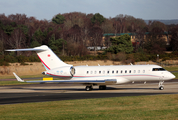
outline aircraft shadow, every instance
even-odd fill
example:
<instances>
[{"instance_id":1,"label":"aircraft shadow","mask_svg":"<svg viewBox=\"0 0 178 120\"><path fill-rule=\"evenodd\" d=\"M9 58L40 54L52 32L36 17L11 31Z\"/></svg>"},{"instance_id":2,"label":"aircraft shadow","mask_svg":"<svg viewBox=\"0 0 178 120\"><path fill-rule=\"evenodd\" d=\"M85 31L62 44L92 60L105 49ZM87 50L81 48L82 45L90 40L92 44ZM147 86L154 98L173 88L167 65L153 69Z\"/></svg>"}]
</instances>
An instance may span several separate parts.
<instances>
[{"instance_id":1,"label":"aircraft shadow","mask_svg":"<svg viewBox=\"0 0 178 120\"><path fill-rule=\"evenodd\" d=\"M117 88L111 87L107 87L106 91L107 90L160 90L157 88Z\"/></svg>"},{"instance_id":2,"label":"aircraft shadow","mask_svg":"<svg viewBox=\"0 0 178 120\"><path fill-rule=\"evenodd\" d=\"M52 89L44 88L23 88L19 87L14 89L18 89L29 90L34 90L38 92L39 91L66 91L64 90L69 91L85 91L85 86L82 88L56 88ZM106 90L99 90L99 88L95 88L91 91L104 91L111 90L109 91L122 90L160 90L157 88L121 88L107 87ZM13 89L15 88L10 88Z\"/></svg>"}]
</instances>

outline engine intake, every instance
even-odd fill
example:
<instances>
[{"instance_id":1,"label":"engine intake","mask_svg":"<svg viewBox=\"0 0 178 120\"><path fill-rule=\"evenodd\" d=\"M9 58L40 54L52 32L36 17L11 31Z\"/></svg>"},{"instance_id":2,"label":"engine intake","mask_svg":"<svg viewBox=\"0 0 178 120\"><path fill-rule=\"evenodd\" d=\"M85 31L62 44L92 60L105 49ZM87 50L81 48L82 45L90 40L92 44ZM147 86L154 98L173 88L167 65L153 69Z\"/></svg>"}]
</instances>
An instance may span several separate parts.
<instances>
[{"instance_id":1,"label":"engine intake","mask_svg":"<svg viewBox=\"0 0 178 120\"><path fill-rule=\"evenodd\" d=\"M75 75L75 68L73 66L70 68L70 72L72 76Z\"/></svg>"}]
</instances>

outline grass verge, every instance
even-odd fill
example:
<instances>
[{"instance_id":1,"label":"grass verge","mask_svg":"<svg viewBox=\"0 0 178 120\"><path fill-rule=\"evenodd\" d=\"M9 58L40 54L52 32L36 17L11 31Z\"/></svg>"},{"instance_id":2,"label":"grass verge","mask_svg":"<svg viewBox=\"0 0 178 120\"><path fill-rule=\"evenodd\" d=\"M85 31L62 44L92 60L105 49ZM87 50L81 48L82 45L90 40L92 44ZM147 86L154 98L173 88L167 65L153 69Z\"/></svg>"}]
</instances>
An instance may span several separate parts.
<instances>
[{"instance_id":1,"label":"grass verge","mask_svg":"<svg viewBox=\"0 0 178 120\"><path fill-rule=\"evenodd\" d=\"M24 82L12 81L0 81L0 86L13 85L18 85L31 84L38 84L36 83L28 83Z\"/></svg>"},{"instance_id":2,"label":"grass verge","mask_svg":"<svg viewBox=\"0 0 178 120\"><path fill-rule=\"evenodd\" d=\"M60 101L46 102L38 103L28 103L8 105L1 105L0 114L0 118L1 120L12 119L14 120L19 119L30 119L46 120L51 119L55 120L55 119L59 120L74 119L79 119L92 120L90 119L98 120L107 119L114 120L118 119L122 120L131 119L156 119L154 120L161 119L177 119L178 117L178 95L159 95L155 96L145 96L123 97L110 98L90 99L74 100Z\"/></svg>"},{"instance_id":3,"label":"grass verge","mask_svg":"<svg viewBox=\"0 0 178 120\"><path fill-rule=\"evenodd\" d=\"M27 75L19 76L22 78L34 78L41 77L45 77L45 75L40 74L38 75ZM14 75L12 73L12 76L7 76L5 75L0 77L0 79L15 79ZM17 75L18 75L18 74L17 73Z\"/></svg>"},{"instance_id":4,"label":"grass verge","mask_svg":"<svg viewBox=\"0 0 178 120\"><path fill-rule=\"evenodd\" d=\"M170 67L163 67L168 71L178 71L178 66L172 66Z\"/></svg>"}]
</instances>

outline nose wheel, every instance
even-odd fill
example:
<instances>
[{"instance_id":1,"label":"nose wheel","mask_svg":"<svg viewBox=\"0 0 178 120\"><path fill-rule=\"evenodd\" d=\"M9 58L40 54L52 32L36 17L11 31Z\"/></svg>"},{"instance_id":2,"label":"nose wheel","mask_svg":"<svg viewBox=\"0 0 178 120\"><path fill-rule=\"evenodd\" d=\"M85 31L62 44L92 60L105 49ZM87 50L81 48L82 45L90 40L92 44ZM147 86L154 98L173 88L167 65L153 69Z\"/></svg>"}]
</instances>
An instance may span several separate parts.
<instances>
[{"instance_id":1,"label":"nose wheel","mask_svg":"<svg viewBox=\"0 0 178 120\"><path fill-rule=\"evenodd\" d=\"M160 81L159 84L159 90L163 90L164 88L164 84L163 86L164 81Z\"/></svg>"},{"instance_id":2,"label":"nose wheel","mask_svg":"<svg viewBox=\"0 0 178 120\"><path fill-rule=\"evenodd\" d=\"M160 85L159 90L163 90L164 88L165 87L161 86Z\"/></svg>"}]
</instances>

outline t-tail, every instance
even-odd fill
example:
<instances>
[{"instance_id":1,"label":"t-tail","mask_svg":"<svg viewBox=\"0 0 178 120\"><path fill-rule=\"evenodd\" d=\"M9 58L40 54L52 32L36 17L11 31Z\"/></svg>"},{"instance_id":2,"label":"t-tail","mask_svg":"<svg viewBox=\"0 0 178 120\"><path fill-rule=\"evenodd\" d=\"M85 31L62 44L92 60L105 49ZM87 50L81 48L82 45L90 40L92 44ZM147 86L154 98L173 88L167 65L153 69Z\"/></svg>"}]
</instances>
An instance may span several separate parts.
<instances>
[{"instance_id":1,"label":"t-tail","mask_svg":"<svg viewBox=\"0 0 178 120\"><path fill-rule=\"evenodd\" d=\"M33 48L19 49L15 49L5 50L8 51L36 51L37 54L39 58L44 66L46 70L50 70L54 68L66 66L72 66L70 65L65 63L51 50L48 46L44 45L41 46Z\"/></svg>"}]
</instances>

